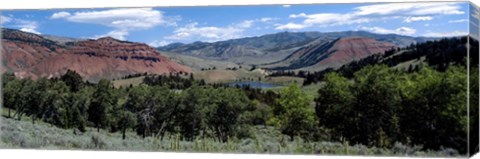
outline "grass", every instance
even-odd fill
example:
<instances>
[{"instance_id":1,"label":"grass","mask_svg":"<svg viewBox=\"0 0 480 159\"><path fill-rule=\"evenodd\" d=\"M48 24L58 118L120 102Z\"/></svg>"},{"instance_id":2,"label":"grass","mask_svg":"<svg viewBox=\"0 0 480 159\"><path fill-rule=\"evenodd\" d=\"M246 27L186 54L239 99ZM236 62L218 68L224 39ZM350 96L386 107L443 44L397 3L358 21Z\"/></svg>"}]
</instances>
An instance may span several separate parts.
<instances>
[{"instance_id":1,"label":"grass","mask_svg":"<svg viewBox=\"0 0 480 159\"><path fill-rule=\"evenodd\" d=\"M188 152L206 152L229 153L258 153L281 154L311 154L334 155L366 155L373 156L377 155L396 156L459 156L455 151L447 149L440 151L420 151L420 147L410 147L399 144L390 149L378 148L371 148L361 145L349 145L344 143L328 142L307 142L297 137L293 142L273 128L260 126L252 129L254 136L250 138L242 139L230 139L226 142L220 142L214 139L206 138L197 138L193 141L183 141L178 134L170 134L162 140L152 137L148 137L144 139L129 130L126 140L121 140L121 133L110 133L104 130L97 132L92 128L88 128L88 132L74 134L72 129L61 129L45 123L38 122L34 126L31 122L14 120L9 118L1 117L1 141L0 148L18 148L41 149L71 149L94 150L138 151Z\"/></svg>"},{"instance_id":2,"label":"grass","mask_svg":"<svg viewBox=\"0 0 480 159\"><path fill-rule=\"evenodd\" d=\"M419 60L415 59L407 61L400 63L397 65L392 68L394 68L406 70L410 67L410 64L413 68L414 66L421 65L426 59L425 55L424 57L423 55Z\"/></svg>"},{"instance_id":3,"label":"grass","mask_svg":"<svg viewBox=\"0 0 480 159\"><path fill-rule=\"evenodd\" d=\"M318 83L312 84L304 86L301 87L302 91L303 91L307 94L313 97L317 97L318 95L318 90L323 86L324 82L320 82Z\"/></svg>"},{"instance_id":4,"label":"grass","mask_svg":"<svg viewBox=\"0 0 480 159\"><path fill-rule=\"evenodd\" d=\"M243 69L231 70L219 69L212 70L198 71L194 72L194 77L197 81L202 79L209 83L226 83L238 81L258 81L260 77L262 82L276 84L284 85L288 85L294 83L301 85L303 83L304 79L300 77L285 76L273 77L267 77L265 72L259 69L251 71ZM144 76L139 76L141 77L136 77L132 78L115 80L113 81L113 85L117 88L121 87L136 86L143 82ZM186 75L185 78L189 78Z\"/></svg>"},{"instance_id":5,"label":"grass","mask_svg":"<svg viewBox=\"0 0 480 159\"><path fill-rule=\"evenodd\" d=\"M294 83L298 84L302 84L304 80L305 79L300 77L284 76L280 76L276 77L268 77L261 80L264 82L276 84L287 85Z\"/></svg>"},{"instance_id":6,"label":"grass","mask_svg":"<svg viewBox=\"0 0 480 159\"><path fill-rule=\"evenodd\" d=\"M249 81L252 80L256 81L260 78L265 79L265 73L260 70L249 71L244 69L231 70L219 69L214 70L196 71L194 73L194 77L197 81L202 79L206 81L204 82L211 83L224 83L233 82L237 80ZM122 79L113 81L114 86L117 88L121 86L123 87L127 87L130 85L134 86L138 85L143 82L144 76L130 78L126 79ZM302 78L292 77L282 77L278 78L269 78L264 82L269 82L281 84L298 81L303 80ZM187 78L190 76L181 76Z\"/></svg>"},{"instance_id":7,"label":"grass","mask_svg":"<svg viewBox=\"0 0 480 159\"><path fill-rule=\"evenodd\" d=\"M16 110L11 109L7 108L0 107L1 111L0 112L1 112L1 116L4 117L8 117L8 112L10 109L10 115L13 116L11 117L16 119L17 117L15 116ZM26 115L22 115L21 118L22 121L31 121L31 118L30 117Z\"/></svg>"},{"instance_id":8,"label":"grass","mask_svg":"<svg viewBox=\"0 0 480 159\"><path fill-rule=\"evenodd\" d=\"M143 82L144 76L139 76L141 77L137 77L125 79L116 80L112 81L113 84L115 88L123 87L127 87L131 85L133 86L137 86L141 84Z\"/></svg>"},{"instance_id":9,"label":"grass","mask_svg":"<svg viewBox=\"0 0 480 159\"><path fill-rule=\"evenodd\" d=\"M312 98L312 99L318 96L318 90L323 86L323 82L321 82L304 86L301 84L304 82L297 82L297 84L302 88L300 89ZM270 88L265 89L267 90L271 90L278 93L283 87L274 87ZM288 85L286 84L285 84L283 85Z\"/></svg>"},{"instance_id":10,"label":"grass","mask_svg":"<svg viewBox=\"0 0 480 159\"><path fill-rule=\"evenodd\" d=\"M231 70L227 70L217 69L215 70L198 71L194 73L194 78L198 80L202 79L206 81L204 82L211 83L225 83L232 82L238 80L248 80L246 79L258 80L259 77L264 78L264 73L261 71L250 71L243 69Z\"/></svg>"}]
</instances>

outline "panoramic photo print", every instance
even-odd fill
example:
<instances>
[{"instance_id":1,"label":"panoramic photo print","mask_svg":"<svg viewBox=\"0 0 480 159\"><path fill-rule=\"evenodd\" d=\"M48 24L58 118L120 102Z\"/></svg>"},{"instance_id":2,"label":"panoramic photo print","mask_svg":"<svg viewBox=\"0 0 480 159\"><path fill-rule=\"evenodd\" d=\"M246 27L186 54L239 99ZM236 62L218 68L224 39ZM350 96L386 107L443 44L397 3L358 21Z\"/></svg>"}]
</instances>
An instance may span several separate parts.
<instances>
[{"instance_id":1,"label":"panoramic photo print","mask_svg":"<svg viewBox=\"0 0 480 159\"><path fill-rule=\"evenodd\" d=\"M430 2L426 3L388 3L210 6L136 8L57 9L39 10L4 10L0 16L1 38L0 45L2 82L0 148L56 150L89 150L163 152L194 152L252 154L285 154L442 157L468 157L479 151L479 8L467 2Z\"/></svg>"}]
</instances>

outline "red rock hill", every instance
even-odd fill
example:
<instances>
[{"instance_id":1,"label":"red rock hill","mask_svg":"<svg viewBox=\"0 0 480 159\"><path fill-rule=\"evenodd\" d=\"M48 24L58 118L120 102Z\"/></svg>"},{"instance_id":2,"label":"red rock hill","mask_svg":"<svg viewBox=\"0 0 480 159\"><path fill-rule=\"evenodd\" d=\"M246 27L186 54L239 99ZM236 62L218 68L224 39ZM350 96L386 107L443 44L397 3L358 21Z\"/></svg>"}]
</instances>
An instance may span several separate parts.
<instances>
[{"instance_id":1,"label":"red rock hill","mask_svg":"<svg viewBox=\"0 0 480 159\"><path fill-rule=\"evenodd\" d=\"M289 56L277 64L283 65L283 68L294 69L304 68L314 70L320 70L325 69L330 67L335 68L348 63L352 61L359 60L373 54L384 53L385 51L397 47L391 43L378 41L374 39L361 37L348 37L344 38L340 38L333 40L325 39L321 39L305 47L299 49L294 52Z\"/></svg>"},{"instance_id":2,"label":"red rock hill","mask_svg":"<svg viewBox=\"0 0 480 159\"><path fill-rule=\"evenodd\" d=\"M188 73L191 72L191 68L176 63L161 55L157 50L142 43L136 43L118 40L108 37L95 40L88 40L68 43L61 45L37 35L14 30L6 29L3 30L2 47L2 56L5 67L2 71L13 72L18 76L35 78L40 77L54 77L62 75L69 69L77 72L86 79L95 81L104 78L111 79L125 76L131 74L141 73L158 74L164 74L184 72Z\"/></svg>"}]
</instances>

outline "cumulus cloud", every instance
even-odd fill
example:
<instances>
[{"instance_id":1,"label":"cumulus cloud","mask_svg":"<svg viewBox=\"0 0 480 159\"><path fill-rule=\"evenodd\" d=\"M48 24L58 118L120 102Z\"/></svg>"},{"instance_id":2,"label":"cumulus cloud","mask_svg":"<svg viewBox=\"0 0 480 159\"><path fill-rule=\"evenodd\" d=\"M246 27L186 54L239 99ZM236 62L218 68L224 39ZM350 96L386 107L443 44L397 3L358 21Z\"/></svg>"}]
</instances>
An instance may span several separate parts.
<instances>
[{"instance_id":1,"label":"cumulus cloud","mask_svg":"<svg viewBox=\"0 0 480 159\"><path fill-rule=\"evenodd\" d=\"M16 25L20 28L19 30L26 32L28 32L36 34L42 34L37 30L38 28L38 23L34 21L23 20L19 19L15 19L16 23L17 23Z\"/></svg>"},{"instance_id":2,"label":"cumulus cloud","mask_svg":"<svg viewBox=\"0 0 480 159\"><path fill-rule=\"evenodd\" d=\"M433 19L433 17L429 16L419 16L417 17L408 17L404 19L406 20L402 21L408 23L419 21L429 21Z\"/></svg>"},{"instance_id":3,"label":"cumulus cloud","mask_svg":"<svg viewBox=\"0 0 480 159\"><path fill-rule=\"evenodd\" d=\"M178 29L174 30L174 34L169 36L165 37L165 39L178 40L201 40L210 41L210 42L230 39L242 37L241 36L245 28L240 27L237 25L233 25L225 27L205 26L198 26L198 25L197 21L193 23L187 24L186 26L177 28Z\"/></svg>"},{"instance_id":4,"label":"cumulus cloud","mask_svg":"<svg viewBox=\"0 0 480 159\"><path fill-rule=\"evenodd\" d=\"M68 12L62 11L63 12L58 12L53 14L50 18L52 19L65 18L70 16L72 15Z\"/></svg>"},{"instance_id":5,"label":"cumulus cloud","mask_svg":"<svg viewBox=\"0 0 480 159\"><path fill-rule=\"evenodd\" d=\"M296 30L303 29L308 27L317 26L321 27L338 25L353 24L364 23L372 21L372 19L371 18L363 17L358 17L352 14L327 13L311 14L299 13L301 14L293 14L288 17L293 18L304 18L303 22L299 23L294 23L290 22L286 24L282 25L276 27L277 30Z\"/></svg>"},{"instance_id":6,"label":"cumulus cloud","mask_svg":"<svg viewBox=\"0 0 480 159\"><path fill-rule=\"evenodd\" d=\"M174 17L168 17L164 16L162 12L155 10L151 8L129 8L125 9L113 9L97 11L87 11L70 13L64 11L55 13L50 16L51 19L64 19L71 22L94 24L96 24L114 28L114 30L104 35L109 35L125 39L125 36L127 36L129 31L136 30L150 29L156 26L176 26L176 22L178 19Z\"/></svg>"},{"instance_id":7,"label":"cumulus cloud","mask_svg":"<svg viewBox=\"0 0 480 159\"><path fill-rule=\"evenodd\" d=\"M468 19L459 19L457 20L451 20L447 22L449 23L457 23L468 22Z\"/></svg>"},{"instance_id":8,"label":"cumulus cloud","mask_svg":"<svg viewBox=\"0 0 480 159\"><path fill-rule=\"evenodd\" d=\"M0 24L3 25L7 25L10 27L16 28L22 31L37 34L41 34L38 30L39 24L35 21L28 20L16 18L12 16L9 17L5 16L0 16Z\"/></svg>"},{"instance_id":9,"label":"cumulus cloud","mask_svg":"<svg viewBox=\"0 0 480 159\"><path fill-rule=\"evenodd\" d=\"M235 26L241 28L252 28L255 24L256 23L271 23L273 21L278 20L278 18L264 17L265 18L261 18L255 19L245 20L239 23L235 24L232 24Z\"/></svg>"},{"instance_id":10,"label":"cumulus cloud","mask_svg":"<svg viewBox=\"0 0 480 159\"><path fill-rule=\"evenodd\" d=\"M295 30L302 29L308 27L307 25L301 24L292 23L288 23L283 25L279 24L276 24L278 25L274 28L277 30Z\"/></svg>"},{"instance_id":11,"label":"cumulus cloud","mask_svg":"<svg viewBox=\"0 0 480 159\"><path fill-rule=\"evenodd\" d=\"M340 25L346 25L364 23L401 17L405 17L405 22L422 21L432 20L434 16L441 15L462 14L466 13L461 10L459 3L448 2L444 3L401 3L403 4L394 3L367 5L354 8L352 12L342 14L338 13L317 13L311 14L301 13L288 15L290 18L303 19L302 22L295 25L291 22L284 24L284 27L276 27L279 29L302 29L308 27L317 26L322 27ZM288 26L296 26L294 27L286 27Z\"/></svg>"},{"instance_id":12,"label":"cumulus cloud","mask_svg":"<svg viewBox=\"0 0 480 159\"><path fill-rule=\"evenodd\" d=\"M201 26L196 22L191 23L181 27L176 28L172 35L167 36L163 39L172 40L198 41L203 41L212 42L231 39L245 37L244 32L247 30L252 28L258 30L263 28L258 26L254 27L258 23L272 23L270 22L276 20L279 18L266 17L254 19L244 20L238 23L233 23L227 26Z\"/></svg>"},{"instance_id":13,"label":"cumulus cloud","mask_svg":"<svg viewBox=\"0 0 480 159\"><path fill-rule=\"evenodd\" d=\"M288 16L291 18L295 18L306 17L308 16L304 13L301 13L297 14L292 14Z\"/></svg>"},{"instance_id":14,"label":"cumulus cloud","mask_svg":"<svg viewBox=\"0 0 480 159\"><path fill-rule=\"evenodd\" d=\"M272 21L277 20L277 18L265 17L263 18L261 18L260 21L263 22L268 22Z\"/></svg>"},{"instance_id":15,"label":"cumulus cloud","mask_svg":"<svg viewBox=\"0 0 480 159\"><path fill-rule=\"evenodd\" d=\"M252 27L252 26L254 22L254 20L246 20L236 25L239 27L242 28L248 28Z\"/></svg>"},{"instance_id":16,"label":"cumulus cloud","mask_svg":"<svg viewBox=\"0 0 480 159\"><path fill-rule=\"evenodd\" d=\"M113 30L105 34L100 35L96 35L92 37L89 38L94 39L96 39L104 37L110 37L120 40L127 40L126 37L127 35L128 37L129 33L127 30Z\"/></svg>"},{"instance_id":17,"label":"cumulus cloud","mask_svg":"<svg viewBox=\"0 0 480 159\"><path fill-rule=\"evenodd\" d=\"M388 29L380 27L362 27L359 29L375 33L382 34L391 34L408 35L412 35L416 33L416 29L406 27L402 27L394 29Z\"/></svg>"},{"instance_id":18,"label":"cumulus cloud","mask_svg":"<svg viewBox=\"0 0 480 159\"><path fill-rule=\"evenodd\" d=\"M427 33L422 35L422 36L429 37L451 37L460 36L464 36L468 35L468 32L456 31L452 31L454 32L427 32Z\"/></svg>"},{"instance_id":19,"label":"cumulus cloud","mask_svg":"<svg viewBox=\"0 0 480 159\"><path fill-rule=\"evenodd\" d=\"M36 34L40 34L39 35L43 33L38 32L35 27L23 27L25 28L20 28L21 31L32 33Z\"/></svg>"},{"instance_id":20,"label":"cumulus cloud","mask_svg":"<svg viewBox=\"0 0 480 159\"><path fill-rule=\"evenodd\" d=\"M355 14L360 15L395 15L393 14L402 15L416 16L427 15L436 15L443 14L441 15L458 14L464 14L464 11L461 11L461 7L460 7L459 3L447 2L442 3L400 3L402 4L396 3L379 4L373 5L362 6L354 8L357 10Z\"/></svg>"},{"instance_id":21,"label":"cumulus cloud","mask_svg":"<svg viewBox=\"0 0 480 159\"><path fill-rule=\"evenodd\" d=\"M158 47L165 46L171 43L170 41L160 40L162 41L158 40L155 40L151 42L147 45L149 45L153 47Z\"/></svg>"}]
</instances>

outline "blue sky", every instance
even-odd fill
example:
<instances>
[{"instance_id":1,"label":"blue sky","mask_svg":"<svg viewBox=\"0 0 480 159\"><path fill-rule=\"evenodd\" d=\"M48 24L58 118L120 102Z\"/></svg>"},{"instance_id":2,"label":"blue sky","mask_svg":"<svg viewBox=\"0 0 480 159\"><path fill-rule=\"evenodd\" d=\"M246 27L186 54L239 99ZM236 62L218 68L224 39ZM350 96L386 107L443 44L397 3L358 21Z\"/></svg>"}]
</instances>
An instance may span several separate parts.
<instances>
[{"instance_id":1,"label":"blue sky","mask_svg":"<svg viewBox=\"0 0 480 159\"><path fill-rule=\"evenodd\" d=\"M78 38L95 38L110 36L118 39L146 43L153 46L159 46L177 42L189 43L197 41L211 42L244 37L256 36L284 31L298 32L303 31L316 31L325 32L355 30L363 30L383 34L391 33L412 36L446 37L451 36L466 35L468 31L468 3L464 2L452 3L381 3L347 4L290 5L236 6L184 7L133 8L82 9L5 11L1 13L1 20L0 24L4 27L17 29L38 34L46 34Z\"/></svg>"}]
</instances>

